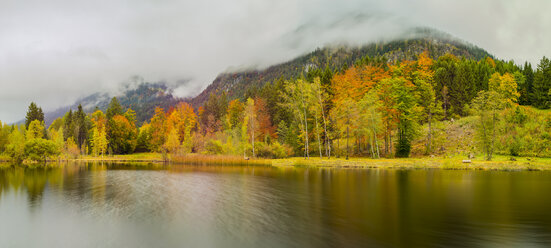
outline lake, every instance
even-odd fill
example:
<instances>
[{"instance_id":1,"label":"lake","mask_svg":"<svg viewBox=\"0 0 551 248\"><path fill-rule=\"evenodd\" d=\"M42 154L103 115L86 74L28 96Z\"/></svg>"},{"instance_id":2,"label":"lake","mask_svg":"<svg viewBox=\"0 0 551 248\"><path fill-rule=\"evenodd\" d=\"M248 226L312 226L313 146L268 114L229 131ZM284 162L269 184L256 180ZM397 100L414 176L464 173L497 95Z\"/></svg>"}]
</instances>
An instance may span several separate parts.
<instances>
[{"instance_id":1,"label":"lake","mask_svg":"<svg viewBox=\"0 0 551 248\"><path fill-rule=\"evenodd\" d=\"M551 172L456 171L435 169L422 170L366 169L322 169L233 166L215 166L69 163L57 168L43 169L26 169L18 166L0 169L0 247L347 247L551 247Z\"/></svg>"}]
</instances>

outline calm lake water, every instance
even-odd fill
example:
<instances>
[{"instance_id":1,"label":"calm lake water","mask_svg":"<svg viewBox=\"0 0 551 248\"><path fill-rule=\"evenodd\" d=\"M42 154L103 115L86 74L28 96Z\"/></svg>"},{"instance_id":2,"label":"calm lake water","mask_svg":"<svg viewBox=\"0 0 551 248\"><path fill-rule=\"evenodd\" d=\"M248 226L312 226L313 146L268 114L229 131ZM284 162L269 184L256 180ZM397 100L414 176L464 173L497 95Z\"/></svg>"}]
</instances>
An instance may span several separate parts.
<instances>
[{"instance_id":1,"label":"calm lake water","mask_svg":"<svg viewBox=\"0 0 551 248\"><path fill-rule=\"evenodd\" d=\"M346 247L551 247L551 172L489 172L483 171L351 169L308 169L236 166L149 166L133 164L67 164L60 168L50 169L26 169L19 167L0 169L0 247Z\"/></svg>"}]
</instances>

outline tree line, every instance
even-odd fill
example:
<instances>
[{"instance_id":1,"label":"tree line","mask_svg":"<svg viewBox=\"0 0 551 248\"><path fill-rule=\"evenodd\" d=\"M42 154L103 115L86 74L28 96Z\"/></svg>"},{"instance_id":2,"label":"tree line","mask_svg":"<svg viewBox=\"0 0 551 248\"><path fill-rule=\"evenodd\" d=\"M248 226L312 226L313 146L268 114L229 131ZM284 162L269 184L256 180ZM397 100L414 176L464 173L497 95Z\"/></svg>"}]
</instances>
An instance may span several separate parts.
<instances>
[{"instance_id":1,"label":"tree line","mask_svg":"<svg viewBox=\"0 0 551 248\"><path fill-rule=\"evenodd\" d=\"M551 65L549 59L543 57L535 70L528 62L521 66L487 57L480 60L471 60L447 54L435 60L424 51L416 60L390 63L383 57L363 57L350 66L346 65L336 71L328 68L309 68L300 77L290 80L278 79L259 88L250 88L243 99L232 99L225 93L211 94L204 105L196 108L185 102L181 102L167 109L157 107L153 116L138 128L135 111L122 108L116 97L112 99L105 112L97 109L91 113L85 113L81 106L57 119L46 129L42 110L34 103L30 104L24 126L0 124L0 151L16 161L30 160L39 161L57 157L100 156L141 152L155 152L177 156L192 153L241 155L245 157L261 157L280 158L290 156L347 157L351 156L388 157L409 157L415 143L423 143L424 154L432 154L439 148L438 139L442 139L441 124L468 116L476 116L474 131L478 146L487 159L491 159L496 150L509 152L513 155L529 154L525 148L532 143L542 144L529 155L547 156L551 140L551 117L521 105L530 105L540 109L551 109ZM530 122L529 116L534 116L534 120L543 118L540 125ZM503 133L504 128L515 129L515 135Z\"/></svg>"}]
</instances>

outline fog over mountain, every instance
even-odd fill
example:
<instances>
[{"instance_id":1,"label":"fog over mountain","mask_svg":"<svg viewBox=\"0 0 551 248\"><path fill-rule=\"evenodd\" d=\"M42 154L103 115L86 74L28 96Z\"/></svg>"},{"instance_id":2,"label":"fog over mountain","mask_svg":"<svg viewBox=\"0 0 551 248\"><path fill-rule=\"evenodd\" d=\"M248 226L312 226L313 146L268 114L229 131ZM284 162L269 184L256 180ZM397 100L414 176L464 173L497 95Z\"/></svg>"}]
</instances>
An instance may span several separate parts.
<instances>
[{"instance_id":1,"label":"fog over mountain","mask_svg":"<svg viewBox=\"0 0 551 248\"><path fill-rule=\"evenodd\" d=\"M337 43L362 44L373 40L396 38L412 27L423 26L436 28L479 46L502 59L536 63L544 55L550 56L551 20L551 1L494 0L484 1L421 0L403 1L345 0L341 1L321 0L291 0L271 1L247 0L225 1L220 0L192 1L159 0L75 1L63 0L41 1L37 0L21 1L2 0L0 6L0 120L10 122L22 119L30 101L35 101L46 110L52 110L95 92L116 92L139 76L149 82L163 81L175 88L174 94L180 97L194 96L212 82L220 72L248 68L261 68L288 60L322 46Z\"/></svg>"}]
</instances>

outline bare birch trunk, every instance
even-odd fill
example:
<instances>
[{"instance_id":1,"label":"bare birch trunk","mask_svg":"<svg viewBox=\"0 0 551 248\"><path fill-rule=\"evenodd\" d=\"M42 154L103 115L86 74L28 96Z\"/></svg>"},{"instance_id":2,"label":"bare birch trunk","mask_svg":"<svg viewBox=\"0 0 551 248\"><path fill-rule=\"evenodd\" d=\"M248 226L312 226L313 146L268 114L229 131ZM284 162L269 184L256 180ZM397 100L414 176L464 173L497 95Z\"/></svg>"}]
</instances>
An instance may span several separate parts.
<instances>
[{"instance_id":1,"label":"bare birch trunk","mask_svg":"<svg viewBox=\"0 0 551 248\"><path fill-rule=\"evenodd\" d=\"M306 141L306 153L308 159L309 157L309 145L308 130L307 121L307 117L306 106L304 109L304 117L305 127L306 137L305 135Z\"/></svg>"},{"instance_id":2,"label":"bare birch trunk","mask_svg":"<svg viewBox=\"0 0 551 248\"><path fill-rule=\"evenodd\" d=\"M316 131L318 143L318 147L320 156L320 158L323 158L322 154L321 143L319 128L318 119L316 115L315 117L316 127Z\"/></svg>"}]
</instances>

